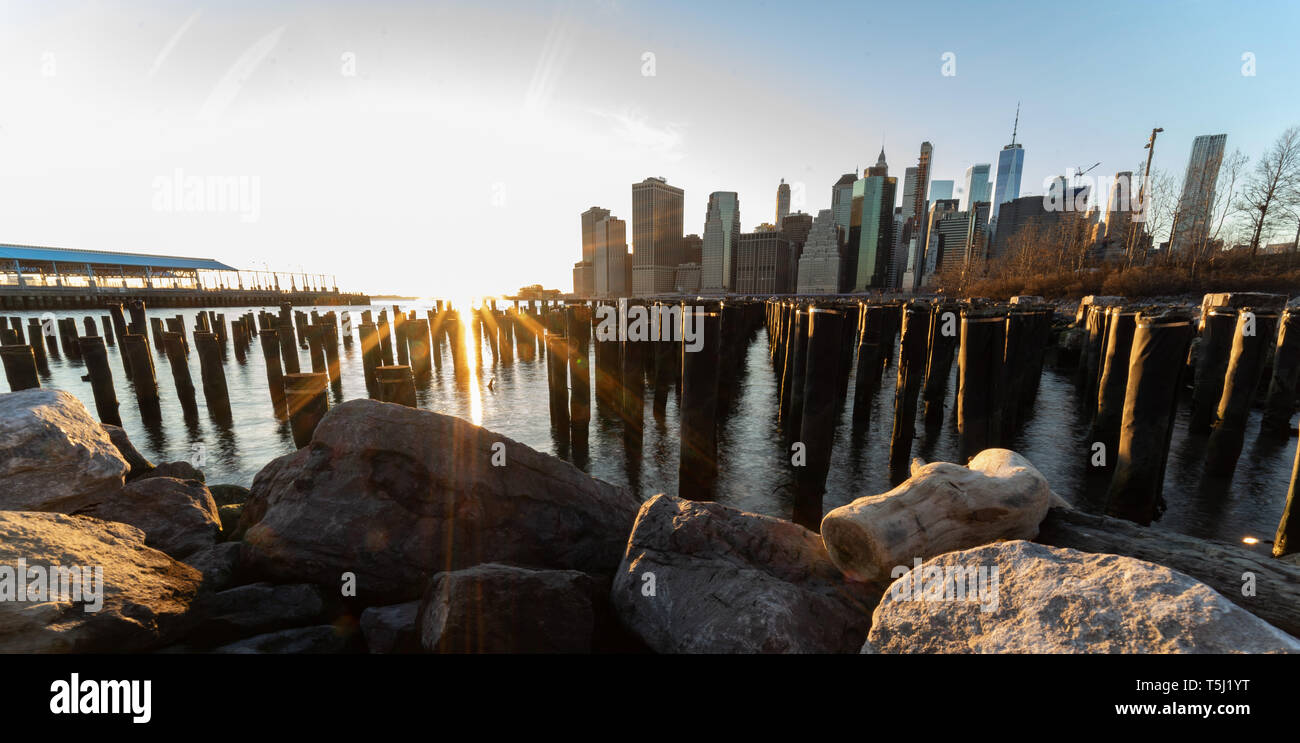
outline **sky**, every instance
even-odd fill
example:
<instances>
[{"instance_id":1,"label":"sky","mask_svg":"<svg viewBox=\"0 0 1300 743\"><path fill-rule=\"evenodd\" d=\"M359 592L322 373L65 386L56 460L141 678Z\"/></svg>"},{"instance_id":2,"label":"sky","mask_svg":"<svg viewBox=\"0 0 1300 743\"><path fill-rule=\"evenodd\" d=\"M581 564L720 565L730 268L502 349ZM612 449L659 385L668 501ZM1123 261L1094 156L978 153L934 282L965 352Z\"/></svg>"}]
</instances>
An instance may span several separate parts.
<instances>
[{"instance_id":1,"label":"sky","mask_svg":"<svg viewBox=\"0 0 1300 743\"><path fill-rule=\"evenodd\" d=\"M647 0L420 2L3 2L0 9L0 243L212 257L243 269L328 273L345 290L425 296L509 293L534 282L568 292L581 247L579 214L595 204L631 222L631 184L653 175L686 190L685 231L701 234L710 191L738 191L743 231L773 220L779 179L792 183L793 207L813 214L829 206L834 181L874 163L883 144L892 176L915 164L921 140L933 143L933 178L963 182L967 165L996 162L1020 105L1018 140L1026 149L1022 194L1043 193L1045 179L1100 162L1091 177L1140 168L1151 128L1161 126L1154 166L1181 176L1195 135L1227 132L1227 146L1255 158L1288 126L1300 124L1300 59L1290 42L1300 19L1300 2L1041 3L957 2L736 3Z\"/></svg>"}]
</instances>

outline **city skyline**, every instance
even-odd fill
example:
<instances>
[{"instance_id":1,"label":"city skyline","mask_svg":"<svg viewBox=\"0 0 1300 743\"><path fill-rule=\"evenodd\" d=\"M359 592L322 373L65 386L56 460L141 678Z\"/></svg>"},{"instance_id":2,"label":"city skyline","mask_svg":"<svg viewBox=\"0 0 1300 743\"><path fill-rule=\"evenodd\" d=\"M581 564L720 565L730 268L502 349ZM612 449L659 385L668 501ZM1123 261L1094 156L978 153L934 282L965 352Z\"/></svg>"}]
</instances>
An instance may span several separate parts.
<instances>
[{"instance_id":1,"label":"city skyline","mask_svg":"<svg viewBox=\"0 0 1300 743\"><path fill-rule=\"evenodd\" d=\"M311 26L299 20L306 2L234 7L218 16L216 4L143 3L127 11L76 2L38 6L6 5L0 47L6 110L0 118L0 154L8 175L0 189L0 242L211 257L243 268L335 274L344 289L396 294L507 293L528 283L568 289L582 231L576 215L595 203L630 222L634 209L627 185L655 175L684 190L684 232L702 234L708 193L731 190L749 207L741 215L743 233L774 219L773 189L783 177L791 187L791 210L814 215L831 205L830 187L846 171L861 176L883 146L900 176L924 139L936 148L929 179L964 184L968 166L996 162L1021 104L1017 140L1025 149L1020 195L1043 193L1046 179L1100 160L1097 174L1136 170L1149 129L1163 126L1153 166L1181 177L1195 136L1227 132L1231 145L1254 157L1295 120L1292 84L1300 67L1285 38L1300 12L1288 3L1263 4L1256 13L1228 14L1211 5L1101 6L1079 11L1069 21L1077 47L1060 60L1059 14L1037 6L939 4L942 11L838 4L793 17L788 8L750 8L743 14L682 3L507 3L486 7L380 2L361 8L313 6ZM187 183L236 178L249 205L207 211L159 199ZM734 113L774 88L784 91L782 109L736 126ZM806 30L819 42L778 56L764 51ZM845 55L864 23L872 29L872 49ZM1008 17L1023 30L1012 44L994 43Z\"/></svg>"}]
</instances>

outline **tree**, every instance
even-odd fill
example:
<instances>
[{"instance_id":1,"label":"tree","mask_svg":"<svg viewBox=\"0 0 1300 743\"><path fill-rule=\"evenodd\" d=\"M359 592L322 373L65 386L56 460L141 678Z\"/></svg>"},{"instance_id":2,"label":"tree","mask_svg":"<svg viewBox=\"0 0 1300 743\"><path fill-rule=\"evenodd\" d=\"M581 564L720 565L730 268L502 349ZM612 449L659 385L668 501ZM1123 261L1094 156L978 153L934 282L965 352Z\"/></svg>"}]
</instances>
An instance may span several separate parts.
<instances>
[{"instance_id":1,"label":"tree","mask_svg":"<svg viewBox=\"0 0 1300 743\"><path fill-rule=\"evenodd\" d=\"M1243 187L1239 204L1241 211L1245 213L1251 227L1250 254L1253 259L1257 254L1261 238L1272 234L1281 222L1283 213L1288 212L1300 201L1300 127L1293 126L1284 131L1273 144L1261 157Z\"/></svg>"}]
</instances>

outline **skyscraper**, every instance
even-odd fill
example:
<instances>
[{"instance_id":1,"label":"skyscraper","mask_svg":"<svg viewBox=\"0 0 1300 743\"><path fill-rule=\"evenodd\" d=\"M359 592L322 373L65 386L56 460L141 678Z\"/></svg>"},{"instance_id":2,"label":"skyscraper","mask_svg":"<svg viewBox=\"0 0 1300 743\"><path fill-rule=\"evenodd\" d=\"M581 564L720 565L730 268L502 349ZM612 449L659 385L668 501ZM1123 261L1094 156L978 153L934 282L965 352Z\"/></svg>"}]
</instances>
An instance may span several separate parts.
<instances>
[{"instance_id":1,"label":"skyscraper","mask_svg":"<svg viewBox=\"0 0 1300 743\"><path fill-rule=\"evenodd\" d=\"M1105 242L1116 243L1121 246L1126 245L1130 225L1132 224L1133 208L1136 204L1136 193L1132 190L1133 180L1131 171L1125 171L1116 174L1109 193L1106 210L1103 238Z\"/></svg>"},{"instance_id":2,"label":"skyscraper","mask_svg":"<svg viewBox=\"0 0 1300 743\"><path fill-rule=\"evenodd\" d=\"M794 287L789 273L789 242L784 232L775 231L744 233L739 236L736 254L736 277L735 292L747 294L789 293Z\"/></svg>"},{"instance_id":3,"label":"skyscraper","mask_svg":"<svg viewBox=\"0 0 1300 743\"><path fill-rule=\"evenodd\" d=\"M885 152L882 146L876 163L867 169L866 176L888 176L888 167Z\"/></svg>"},{"instance_id":4,"label":"skyscraper","mask_svg":"<svg viewBox=\"0 0 1300 743\"><path fill-rule=\"evenodd\" d=\"M870 176L854 182L850 228L843 269L842 292L860 292L875 288L886 288L888 284L888 270L893 238L893 209L898 179L885 176Z\"/></svg>"},{"instance_id":5,"label":"skyscraper","mask_svg":"<svg viewBox=\"0 0 1300 743\"><path fill-rule=\"evenodd\" d=\"M931 202L942 200L951 200L953 197L953 192L955 183L951 180L933 180L930 185L929 198Z\"/></svg>"},{"instance_id":6,"label":"skyscraper","mask_svg":"<svg viewBox=\"0 0 1300 743\"><path fill-rule=\"evenodd\" d=\"M593 225L594 273L594 295L604 297L624 297L628 295L627 276L628 251L626 241L626 225L624 221L611 216L607 216Z\"/></svg>"},{"instance_id":7,"label":"skyscraper","mask_svg":"<svg viewBox=\"0 0 1300 743\"><path fill-rule=\"evenodd\" d=\"M632 186L633 208L633 294L637 296L649 296L660 293L671 293L674 288L675 269L680 262L681 239L684 235L683 224L684 190L668 185L665 179L652 177Z\"/></svg>"},{"instance_id":8,"label":"skyscraper","mask_svg":"<svg viewBox=\"0 0 1300 743\"><path fill-rule=\"evenodd\" d=\"M790 257L789 276L791 284L797 283L798 269L798 262L814 221L813 216L800 211L786 216L781 228L781 232L785 233L790 243ZM832 221L832 233L834 232Z\"/></svg>"},{"instance_id":9,"label":"skyscraper","mask_svg":"<svg viewBox=\"0 0 1300 743\"><path fill-rule=\"evenodd\" d=\"M736 248L741 230L740 223L738 196L736 192L714 192L709 196L703 240L703 259L701 275L701 290L705 292L724 292L734 289Z\"/></svg>"},{"instance_id":10,"label":"skyscraper","mask_svg":"<svg viewBox=\"0 0 1300 743\"><path fill-rule=\"evenodd\" d=\"M574 293L580 296L591 296L595 291L595 224L610 215L609 210L593 206L581 214L582 246L582 260L574 266Z\"/></svg>"},{"instance_id":11,"label":"skyscraper","mask_svg":"<svg viewBox=\"0 0 1300 743\"><path fill-rule=\"evenodd\" d=\"M901 204L903 221L907 221L914 216L913 210L915 207L915 199L918 171L918 167L907 167L905 171L902 194Z\"/></svg>"},{"instance_id":12,"label":"skyscraper","mask_svg":"<svg viewBox=\"0 0 1300 743\"><path fill-rule=\"evenodd\" d=\"M837 292L839 288L840 259L837 241L837 228L832 210L820 210L812 225L798 263L796 291L801 294L829 294Z\"/></svg>"},{"instance_id":13,"label":"skyscraper","mask_svg":"<svg viewBox=\"0 0 1300 743\"><path fill-rule=\"evenodd\" d=\"M782 178L778 187L775 220L774 224L779 229L781 228L785 217L790 213L790 200L791 194L790 187Z\"/></svg>"},{"instance_id":14,"label":"skyscraper","mask_svg":"<svg viewBox=\"0 0 1300 743\"><path fill-rule=\"evenodd\" d=\"M998 158L997 173L991 204L991 220L997 221L1000 204L1019 198L1024 156L1023 147L1015 142L1018 126L1018 105L1011 143L1003 147Z\"/></svg>"},{"instance_id":15,"label":"skyscraper","mask_svg":"<svg viewBox=\"0 0 1300 743\"><path fill-rule=\"evenodd\" d=\"M836 226L840 228L840 233L843 237L847 236L850 224L850 219L853 185L857 178L856 173L846 173L840 177L833 187L832 198L832 211Z\"/></svg>"},{"instance_id":16,"label":"skyscraper","mask_svg":"<svg viewBox=\"0 0 1300 743\"><path fill-rule=\"evenodd\" d=\"M1199 135L1194 139L1177 212L1170 238L1170 250L1176 252L1198 248L1203 245L1209 228L1218 174L1226 143L1226 134Z\"/></svg>"},{"instance_id":17,"label":"skyscraper","mask_svg":"<svg viewBox=\"0 0 1300 743\"><path fill-rule=\"evenodd\" d=\"M914 187L912 216L919 219L923 219L927 211L926 207L927 195L929 189L930 169L933 149L930 142L924 141L921 145L916 174L916 179Z\"/></svg>"},{"instance_id":18,"label":"skyscraper","mask_svg":"<svg viewBox=\"0 0 1300 743\"><path fill-rule=\"evenodd\" d=\"M991 165L986 163L970 165L966 171L963 191L960 208L964 211L969 211L971 204L978 202L987 202L991 199L992 185L989 179Z\"/></svg>"}]
</instances>

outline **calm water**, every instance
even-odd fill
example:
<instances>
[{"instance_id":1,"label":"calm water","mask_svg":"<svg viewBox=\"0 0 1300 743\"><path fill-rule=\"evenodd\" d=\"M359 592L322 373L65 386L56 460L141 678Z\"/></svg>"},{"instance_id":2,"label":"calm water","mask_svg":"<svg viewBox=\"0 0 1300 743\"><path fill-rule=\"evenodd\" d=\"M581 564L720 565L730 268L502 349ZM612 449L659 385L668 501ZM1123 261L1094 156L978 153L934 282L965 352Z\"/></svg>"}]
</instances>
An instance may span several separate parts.
<instances>
[{"instance_id":1,"label":"calm water","mask_svg":"<svg viewBox=\"0 0 1300 743\"><path fill-rule=\"evenodd\" d=\"M234 425L221 428L206 414L197 355L191 352L188 362L197 392L199 417L185 422L165 355L155 355L163 417L162 427L145 427L130 383L125 379L117 346L108 348L124 426L136 446L154 462L188 459L202 445L208 483L248 484L267 461L295 450L288 425L277 421L272 412L260 345L255 341L241 364L229 343L225 365ZM1281 515L1296 447L1295 438L1279 444L1256 441L1260 413L1252 413L1248 438L1232 481L1207 481L1201 476L1204 439L1186 437L1187 401L1183 401L1174 433L1165 482L1166 513L1159 524L1188 534L1238 541L1247 534L1271 540ZM739 371L738 394L719 426L719 501L742 509L787 518L791 512L789 450L778 433L776 415L777 380L768 361L766 335L761 329L748 349L745 367ZM563 450L550 431L545 359L496 365L485 342L468 388L455 385L447 347L443 347L444 369L417 393L419 407L465 418L552 455ZM1044 474L1057 494L1090 511L1098 486L1086 480L1087 421L1082 418L1071 372L1045 369L1035 410L1011 447L1024 455ZM679 448L677 392L670 389L666 415L656 420L652 410L653 391L647 387L644 438L639 449L628 447L619 418L593 401L587 460L581 468L597 477L632 488L640 497L676 491ZM868 428L854 436L850 420L853 380L839 417L824 507L828 510L860 497L889 491L888 451L892 420L895 367L885 371ZM929 461L958 461L953 408L958 363L953 362L943 429L928 440L920 423L913 454ZM94 414L93 397L82 361L52 357L42 386L61 388L78 396ZM331 404L366 396L359 338L348 348L340 348L341 390L331 389ZM182 313L191 329L198 309L150 311L164 318ZM230 321L255 308L220 308ZM397 303L422 314L429 304ZM300 348L301 367L310 370L310 356ZM356 325L362 309L380 310L379 306L351 308ZM79 329L86 311L55 314L76 317ZM6 312L24 319L40 316L35 312Z\"/></svg>"}]
</instances>

